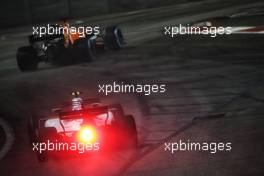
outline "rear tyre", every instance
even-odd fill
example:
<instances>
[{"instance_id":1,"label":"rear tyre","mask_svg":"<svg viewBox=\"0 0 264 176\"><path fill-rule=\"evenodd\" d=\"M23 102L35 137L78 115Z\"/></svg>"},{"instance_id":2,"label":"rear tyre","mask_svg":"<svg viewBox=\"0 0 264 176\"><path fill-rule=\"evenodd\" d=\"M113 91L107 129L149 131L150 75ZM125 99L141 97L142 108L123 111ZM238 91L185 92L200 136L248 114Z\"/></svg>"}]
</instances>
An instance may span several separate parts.
<instances>
[{"instance_id":1,"label":"rear tyre","mask_svg":"<svg viewBox=\"0 0 264 176\"><path fill-rule=\"evenodd\" d=\"M29 71L33 71L38 69L38 58L37 53L33 47L31 46L24 46L26 47L22 47L18 48L16 58L17 56L17 62L19 69L23 72Z\"/></svg>"},{"instance_id":2,"label":"rear tyre","mask_svg":"<svg viewBox=\"0 0 264 176\"><path fill-rule=\"evenodd\" d=\"M48 140L52 142L53 141L55 141L57 134L56 128L50 127L46 127L44 128L39 130L39 134L38 138L39 144L40 143L44 142L47 146L47 142ZM50 158L50 154L48 150L47 151L47 147L46 150L39 152L41 151L36 151L37 158L40 163L47 162Z\"/></svg>"},{"instance_id":3,"label":"rear tyre","mask_svg":"<svg viewBox=\"0 0 264 176\"><path fill-rule=\"evenodd\" d=\"M38 120L38 118L34 116L31 116L28 120L28 131L30 146L33 147L35 147L32 145L38 143L42 142L41 136L39 135L44 135L43 132L41 132L39 131L37 126ZM36 150L35 152L38 162L42 163L48 161L48 155L47 151L40 152ZM38 149L39 151L39 148Z\"/></svg>"},{"instance_id":4,"label":"rear tyre","mask_svg":"<svg viewBox=\"0 0 264 176\"><path fill-rule=\"evenodd\" d=\"M46 61L54 65L65 65L69 64L69 59L66 57L69 55L64 56L60 53L66 53L64 47L59 45L51 45L47 47L46 53L47 59Z\"/></svg>"},{"instance_id":5,"label":"rear tyre","mask_svg":"<svg viewBox=\"0 0 264 176\"><path fill-rule=\"evenodd\" d=\"M27 123L28 127L28 131L29 143L31 147L35 141L36 143L37 141L37 133L36 135L37 123L38 119L36 117L32 116L29 118L28 119L28 125Z\"/></svg>"},{"instance_id":6,"label":"rear tyre","mask_svg":"<svg viewBox=\"0 0 264 176\"><path fill-rule=\"evenodd\" d=\"M106 30L104 39L107 47L112 50L119 50L123 48L125 44L124 38L122 32L120 28L116 26L109 26L111 27L107 27Z\"/></svg>"},{"instance_id":7,"label":"rear tyre","mask_svg":"<svg viewBox=\"0 0 264 176\"><path fill-rule=\"evenodd\" d=\"M37 158L39 163L43 163L48 161L49 159L48 152L47 151L43 151L45 152L39 153L37 150L36 152Z\"/></svg>"},{"instance_id":8,"label":"rear tyre","mask_svg":"<svg viewBox=\"0 0 264 176\"><path fill-rule=\"evenodd\" d=\"M121 120L121 122L124 116L124 112L123 108L121 104L111 104L113 105L109 105L109 109L113 114L115 118L119 121Z\"/></svg>"},{"instance_id":9,"label":"rear tyre","mask_svg":"<svg viewBox=\"0 0 264 176\"><path fill-rule=\"evenodd\" d=\"M135 150L138 146L138 143L137 132L135 120L133 116L131 115L127 115L125 116L126 122L126 127L125 132L126 130L127 138L126 143L128 148L135 148Z\"/></svg>"}]
</instances>

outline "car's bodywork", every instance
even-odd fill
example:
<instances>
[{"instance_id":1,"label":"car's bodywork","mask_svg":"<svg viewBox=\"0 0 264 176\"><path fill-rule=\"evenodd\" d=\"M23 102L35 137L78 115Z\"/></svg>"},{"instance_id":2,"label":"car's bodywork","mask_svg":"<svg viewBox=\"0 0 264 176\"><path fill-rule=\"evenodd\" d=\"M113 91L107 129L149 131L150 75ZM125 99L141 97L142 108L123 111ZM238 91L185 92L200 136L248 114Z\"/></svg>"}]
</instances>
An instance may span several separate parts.
<instances>
[{"instance_id":1,"label":"car's bodywork","mask_svg":"<svg viewBox=\"0 0 264 176\"><path fill-rule=\"evenodd\" d=\"M25 46L18 48L17 53L17 65L21 71L33 71L38 69L38 63L43 61L47 63L58 65L62 65L75 63L80 61L89 62L95 59L97 52L103 49L107 48L113 50L118 50L123 48L125 44L124 38L121 29L117 26L109 26L98 35L92 34L83 36L76 34L65 34L62 32L58 34L46 34L42 36L36 35L32 35L28 36L30 46Z\"/></svg>"},{"instance_id":2,"label":"car's bodywork","mask_svg":"<svg viewBox=\"0 0 264 176\"><path fill-rule=\"evenodd\" d=\"M96 143L97 147L96 151L106 150L110 149L128 147L137 147L137 133L135 121L133 115L125 115L122 106L119 104L103 105L96 99L91 99L83 102L82 105L82 109L78 110L73 110L71 105L68 104L62 108L57 109L53 109L53 111L50 115L42 117L40 116L32 116L29 121L29 130L30 138L32 143L43 143L47 142L62 143L88 143L92 145ZM41 152L37 151L36 152L39 161L45 161L52 156L61 156L61 154L78 153L78 151L68 151L66 150L62 151L58 150L54 151L48 151L46 150Z\"/></svg>"}]
</instances>

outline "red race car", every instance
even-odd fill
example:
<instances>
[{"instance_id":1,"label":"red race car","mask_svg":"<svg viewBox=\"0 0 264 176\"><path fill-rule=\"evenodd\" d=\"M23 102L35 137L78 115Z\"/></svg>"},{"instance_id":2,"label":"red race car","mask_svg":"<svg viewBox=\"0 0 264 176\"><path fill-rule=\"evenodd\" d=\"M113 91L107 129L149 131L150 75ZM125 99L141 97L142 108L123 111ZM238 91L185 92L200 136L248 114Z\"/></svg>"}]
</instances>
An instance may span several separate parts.
<instances>
[{"instance_id":1,"label":"red race car","mask_svg":"<svg viewBox=\"0 0 264 176\"><path fill-rule=\"evenodd\" d=\"M76 154L78 155L86 153L105 151L109 149L113 149L120 148L124 149L131 148L136 148L138 143L137 136L137 132L135 120L133 116L124 114L123 108L120 104L102 105L99 99L93 99L83 100L79 96L80 92L73 92L72 102L65 103L61 108L53 109L51 114L45 117L37 116L32 116L29 121L29 134L32 144L33 150L36 154L39 161L44 162L51 158L62 157L66 155Z\"/></svg>"}]
</instances>

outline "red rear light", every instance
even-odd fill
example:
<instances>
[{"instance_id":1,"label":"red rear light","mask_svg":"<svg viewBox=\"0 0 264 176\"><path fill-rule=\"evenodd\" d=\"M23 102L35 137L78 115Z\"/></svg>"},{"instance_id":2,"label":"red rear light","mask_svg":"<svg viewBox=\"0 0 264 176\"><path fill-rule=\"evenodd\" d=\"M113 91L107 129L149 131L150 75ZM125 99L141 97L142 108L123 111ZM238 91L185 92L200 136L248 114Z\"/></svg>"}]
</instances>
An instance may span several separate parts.
<instances>
[{"instance_id":1,"label":"red rear light","mask_svg":"<svg viewBox=\"0 0 264 176\"><path fill-rule=\"evenodd\" d=\"M96 142L97 138L97 135L95 129L90 126L83 126L79 131L77 137L79 142L84 143L92 143Z\"/></svg>"}]
</instances>

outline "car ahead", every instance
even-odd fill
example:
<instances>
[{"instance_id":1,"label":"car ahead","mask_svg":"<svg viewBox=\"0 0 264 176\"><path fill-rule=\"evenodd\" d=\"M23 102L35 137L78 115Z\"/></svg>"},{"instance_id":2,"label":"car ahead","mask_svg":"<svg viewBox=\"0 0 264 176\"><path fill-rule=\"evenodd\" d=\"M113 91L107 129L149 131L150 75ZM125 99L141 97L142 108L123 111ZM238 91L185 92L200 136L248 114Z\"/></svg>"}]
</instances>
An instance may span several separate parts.
<instances>
[{"instance_id":1,"label":"car ahead","mask_svg":"<svg viewBox=\"0 0 264 176\"><path fill-rule=\"evenodd\" d=\"M137 132L135 120L133 116L124 114L123 108L120 104L102 105L98 99L93 99L83 100L78 97L74 97L71 102L66 103L60 108L54 108L49 116L32 116L29 121L29 135L32 146L40 145L37 147L42 147L42 152L39 148L34 150L37 156L38 162L45 162L52 158L62 158L66 156L76 156L87 154L92 152L109 151L115 151L115 149L121 149L123 150L136 148L138 143L137 136ZM76 147L81 145L79 144L86 145L86 150ZM52 144L53 148L46 148ZM63 149L57 146L63 146ZM88 146L91 149L87 149L87 144ZM74 150L71 149L75 146Z\"/></svg>"},{"instance_id":2,"label":"car ahead","mask_svg":"<svg viewBox=\"0 0 264 176\"><path fill-rule=\"evenodd\" d=\"M96 58L96 51L101 51L107 48L111 50L118 50L123 48L125 44L124 38L121 29L117 26L111 26L107 27L100 33L96 35L92 33L84 36L78 32L74 34L68 33L66 34L63 32L65 27L70 32L70 28L69 23L65 22L59 25L54 25L54 27L60 29L61 33L51 34L46 34L42 36L36 34L28 36L29 46L25 46L18 48L16 56L18 68L23 72L28 71L33 71L38 69L38 64L43 61L49 63L56 65L67 65L72 64L78 62L89 62Z\"/></svg>"}]
</instances>

